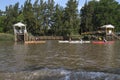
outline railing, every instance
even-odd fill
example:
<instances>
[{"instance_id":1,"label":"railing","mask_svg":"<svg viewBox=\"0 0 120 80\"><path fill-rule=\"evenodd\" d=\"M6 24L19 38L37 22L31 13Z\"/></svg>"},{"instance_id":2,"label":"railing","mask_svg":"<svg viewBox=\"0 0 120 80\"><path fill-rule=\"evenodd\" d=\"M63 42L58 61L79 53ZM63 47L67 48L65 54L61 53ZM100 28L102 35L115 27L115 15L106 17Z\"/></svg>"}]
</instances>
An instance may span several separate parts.
<instances>
[{"instance_id":1,"label":"railing","mask_svg":"<svg viewBox=\"0 0 120 80\"><path fill-rule=\"evenodd\" d=\"M104 33L106 32L104 31L93 31L91 32L86 32L82 33L82 35L86 35L93 34Z\"/></svg>"},{"instance_id":2,"label":"railing","mask_svg":"<svg viewBox=\"0 0 120 80\"><path fill-rule=\"evenodd\" d=\"M29 36L28 39L28 41L33 41L46 40L63 40L63 37L61 36L40 36L34 37L36 36Z\"/></svg>"},{"instance_id":3,"label":"railing","mask_svg":"<svg viewBox=\"0 0 120 80\"><path fill-rule=\"evenodd\" d=\"M111 34L116 38L120 40L120 37L113 33Z\"/></svg>"}]
</instances>

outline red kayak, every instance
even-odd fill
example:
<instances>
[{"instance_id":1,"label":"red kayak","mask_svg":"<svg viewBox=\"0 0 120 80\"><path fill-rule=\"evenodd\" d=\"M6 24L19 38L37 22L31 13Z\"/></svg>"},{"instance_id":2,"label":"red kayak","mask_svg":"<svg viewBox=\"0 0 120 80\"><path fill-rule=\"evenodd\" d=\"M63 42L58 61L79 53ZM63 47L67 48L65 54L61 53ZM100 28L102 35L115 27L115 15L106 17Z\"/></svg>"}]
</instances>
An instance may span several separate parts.
<instances>
[{"instance_id":1,"label":"red kayak","mask_svg":"<svg viewBox=\"0 0 120 80\"><path fill-rule=\"evenodd\" d=\"M93 44L111 44L115 42L113 41L105 41L107 42L103 41L92 41Z\"/></svg>"}]
</instances>

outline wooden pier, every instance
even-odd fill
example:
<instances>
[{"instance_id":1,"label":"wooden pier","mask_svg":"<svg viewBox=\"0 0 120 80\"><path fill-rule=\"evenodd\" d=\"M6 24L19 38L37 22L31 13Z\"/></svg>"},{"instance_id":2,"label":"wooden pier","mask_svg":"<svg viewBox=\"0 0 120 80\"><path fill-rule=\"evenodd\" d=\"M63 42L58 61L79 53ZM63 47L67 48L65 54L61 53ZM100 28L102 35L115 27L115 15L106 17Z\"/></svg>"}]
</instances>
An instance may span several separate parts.
<instances>
[{"instance_id":1,"label":"wooden pier","mask_svg":"<svg viewBox=\"0 0 120 80\"><path fill-rule=\"evenodd\" d=\"M115 34L114 29L115 27L111 25L105 25L101 27L96 31L89 32L85 32L81 34L84 36L86 36L84 35L91 37L95 36L94 37L95 39L99 39L102 38L103 39L104 38L108 40L113 40L117 39L120 40L120 37Z\"/></svg>"},{"instance_id":2,"label":"wooden pier","mask_svg":"<svg viewBox=\"0 0 120 80\"><path fill-rule=\"evenodd\" d=\"M34 41L47 40L63 40L63 36L28 36L27 40L28 38L28 41Z\"/></svg>"},{"instance_id":3,"label":"wooden pier","mask_svg":"<svg viewBox=\"0 0 120 80\"><path fill-rule=\"evenodd\" d=\"M23 41L25 44L29 44L33 43L37 44L38 43L45 43L46 41L44 40L63 40L63 37L61 36L36 36L28 35L27 28L26 30L26 25L20 22L17 23L13 25L14 32L15 42Z\"/></svg>"}]
</instances>

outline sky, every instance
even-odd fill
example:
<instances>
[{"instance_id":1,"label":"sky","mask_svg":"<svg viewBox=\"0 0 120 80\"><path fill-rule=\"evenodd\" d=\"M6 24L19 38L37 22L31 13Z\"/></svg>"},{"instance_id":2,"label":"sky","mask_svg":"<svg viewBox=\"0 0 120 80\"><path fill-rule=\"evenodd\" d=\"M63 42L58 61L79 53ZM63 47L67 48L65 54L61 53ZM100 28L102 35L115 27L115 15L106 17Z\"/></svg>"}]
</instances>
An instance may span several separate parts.
<instances>
[{"instance_id":1,"label":"sky","mask_svg":"<svg viewBox=\"0 0 120 80\"><path fill-rule=\"evenodd\" d=\"M0 10L5 11L6 6L13 5L18 2L21 4L19 5L23 5L25 1L26 0L0 0ZM60 4L61 6L65 7L68 0L54 0L56 4ZM78 9L80 9L84 4L86 0L80 0L79 1ZM120 3L120 0L116 0L116 1ZM31 0L33 4L33 2L36 0ZM88 1L90 0L87 0Z\"/></svg>"}]
</instances>

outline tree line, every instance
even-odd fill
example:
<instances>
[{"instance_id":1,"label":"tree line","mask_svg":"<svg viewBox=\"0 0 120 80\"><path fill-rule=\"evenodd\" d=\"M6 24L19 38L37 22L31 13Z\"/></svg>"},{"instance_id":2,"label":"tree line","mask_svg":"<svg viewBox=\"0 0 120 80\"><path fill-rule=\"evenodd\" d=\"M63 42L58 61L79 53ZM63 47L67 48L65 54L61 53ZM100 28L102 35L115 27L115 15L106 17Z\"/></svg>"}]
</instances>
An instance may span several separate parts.
<instances>
[{"instance_id":1,"label":"tree line","mask_svg":"<svg viewBox=\"0 0 120 80\"><path fill-rule=\"evenodd\" d=\"M62 7L61 5L57 4L55 4L54 0L46 0L48 1L40 0L35 0L33 4L31 1L32 0L26 0L22 6L20 7L19 8L19 3L16 3L13 5L6 6L6 10L4 11L0 10L0 32L9 33L13 33L13 29L12 25L18 22L22 22L26 24L28 32L32 34L32 35L41 36L41 35L66 36L76 35L80 34L84 32L93 31L97 30L100 26L107 24L111 24L115 26L115 30L118 31L120 31L120 22L119 24L120 16L120 5L117 1L113 0L99 0L101 1L92 0L88 2L85 2L84 6L79 10L78 11L79 0L68 0L67 4L66 2L66 7Z\"/></svg>"}]
</instances>

